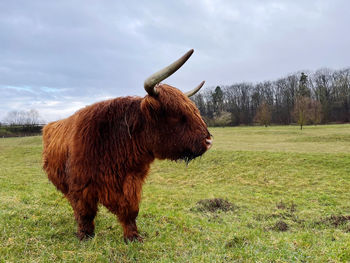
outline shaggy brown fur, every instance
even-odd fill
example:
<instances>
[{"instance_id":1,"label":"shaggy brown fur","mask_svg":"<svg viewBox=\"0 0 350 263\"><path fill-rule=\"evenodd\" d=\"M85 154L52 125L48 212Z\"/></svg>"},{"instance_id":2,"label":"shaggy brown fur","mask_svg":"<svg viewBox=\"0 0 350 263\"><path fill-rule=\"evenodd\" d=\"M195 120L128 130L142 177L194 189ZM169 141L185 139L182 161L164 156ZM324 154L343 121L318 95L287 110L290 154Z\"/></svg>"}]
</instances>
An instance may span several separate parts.
<instances>
[{"instance_id":1,"label":"shaggy brown fur","mask_svg":"<svg viewBox=\"0 0 350 263\"><path fill-rule=\"evenodd\" d=\"M125 240L142 240L138 233L135 219L138 215L142 186L149 170L150 165L155 158L176 160L181 159L188 161L203 154L209 148L205 139L210 139L210 135L195 105L180 91L170 86L164 84L156 86L159 94L154 97L148 95L143 98L135 97L118 98L101 102L85 107L66 119L50 123L43 128L43 167L52 183L62 192L72 205L78 226L77 237L82 240L94 235L94 219L96 215L98 203L102 204L117 216L123 228Z\"/></svg>"}]
</instances>

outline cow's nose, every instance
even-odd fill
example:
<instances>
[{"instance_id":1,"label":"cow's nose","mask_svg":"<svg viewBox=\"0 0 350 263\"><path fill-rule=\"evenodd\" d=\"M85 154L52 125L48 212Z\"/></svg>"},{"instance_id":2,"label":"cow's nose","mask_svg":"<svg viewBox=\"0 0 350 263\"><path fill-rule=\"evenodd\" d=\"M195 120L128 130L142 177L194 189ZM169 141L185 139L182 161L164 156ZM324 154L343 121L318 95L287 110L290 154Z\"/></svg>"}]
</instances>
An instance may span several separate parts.
<instances>
[{"instance_id":1,"label":"cow's nose","mask_svg":"<svg viewBox=\"0 0 350 263\"><path fill-rule=\"evenodd\" d=\"M210 139L206 139L206 142L205 140L207 147L207 149L211 148L212 144L212 141L214 140Z\"/></svg>"}]
</instances>

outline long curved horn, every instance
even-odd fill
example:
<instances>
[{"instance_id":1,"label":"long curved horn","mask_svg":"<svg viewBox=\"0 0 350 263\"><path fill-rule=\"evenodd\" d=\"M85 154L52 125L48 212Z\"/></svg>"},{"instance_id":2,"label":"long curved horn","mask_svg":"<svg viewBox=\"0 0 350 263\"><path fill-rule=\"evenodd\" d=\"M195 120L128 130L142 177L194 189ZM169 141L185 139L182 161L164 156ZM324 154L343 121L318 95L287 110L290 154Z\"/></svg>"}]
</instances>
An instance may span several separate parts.
<instances>
[{"instance_id":1,"label":"long curved horn","mask_svg":"<svg viewBox=\"0 0 350 263\"><path fill-rule=\"evenodd\" d=\"M168 66L157 72L153 74L145 80L144 85L144 87L147 93L152 96L153 95L157 95L158 93L156 89L154 88L156 84L157 84L171 75L175 72L187 61L194 51L195 50L191 49L185 54L180 58Z\"/></svg>"},{"instance_id":2,"label":"long curved horn","mask_svg":"<svg viewBox=\"0 0 350 263\"><path fill-rule=\"evenodd\" d=\"M186 96L190 97L197 93L202 87L204 85L205 81L202 81L196 88L190 91L185 93Z\"/></svg>"}]
</instances>

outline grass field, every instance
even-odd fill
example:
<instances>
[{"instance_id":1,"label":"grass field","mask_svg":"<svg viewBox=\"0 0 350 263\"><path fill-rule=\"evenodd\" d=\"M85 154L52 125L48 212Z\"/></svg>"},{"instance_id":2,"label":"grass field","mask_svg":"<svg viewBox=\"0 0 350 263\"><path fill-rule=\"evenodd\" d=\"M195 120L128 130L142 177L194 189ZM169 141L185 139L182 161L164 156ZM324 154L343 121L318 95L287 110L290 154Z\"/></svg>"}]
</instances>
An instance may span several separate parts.
<instances>
[{"instance_id":1,"label":"grass field","mask_svg":"<svg viewBox=\"0 0 350 263\"><path fill-rule=\"evenodd\" d=\"M12 138L0 139L0 262L294 262L350 262L350 125L330 125L326 126L307 126L301 132L297 126L219 128L210 129L215 138L213 148L201 158L188 164L163 161L155 162L144 188L138 224L144 243L123 244L122 230L115 217L101 206L96 221L96 237L88 241L79 243L74 234L76 229L72 210L68 203L49 181L41 169L41 137Z\"/></svg>"}]
</instances>

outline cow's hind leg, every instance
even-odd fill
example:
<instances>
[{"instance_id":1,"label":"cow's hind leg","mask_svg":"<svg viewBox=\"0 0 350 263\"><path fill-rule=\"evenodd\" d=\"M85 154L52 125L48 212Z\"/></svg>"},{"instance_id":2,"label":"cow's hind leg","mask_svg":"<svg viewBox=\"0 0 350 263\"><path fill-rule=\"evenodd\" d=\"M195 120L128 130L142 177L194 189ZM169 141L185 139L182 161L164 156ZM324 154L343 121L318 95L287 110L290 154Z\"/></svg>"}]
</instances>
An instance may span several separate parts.
<instances>
[{"instance_id":1,"label":"cow's hind leg","mask_svg":"<svg viewBox=\"0 0 350 263\"><path fill-rule=\"evenodd\" d=\"M77 236L80 240L85 240L94 236L94 219L96 215L97 211L97 198L91 193L86 189L82 191L71 193L70 192L67 196L71 204L74 211L75 218L77 222L78 227Z\"/></svg>"}]
</instances>

